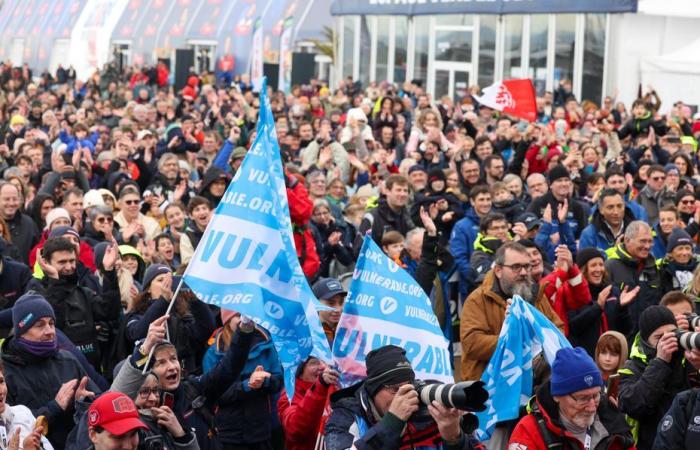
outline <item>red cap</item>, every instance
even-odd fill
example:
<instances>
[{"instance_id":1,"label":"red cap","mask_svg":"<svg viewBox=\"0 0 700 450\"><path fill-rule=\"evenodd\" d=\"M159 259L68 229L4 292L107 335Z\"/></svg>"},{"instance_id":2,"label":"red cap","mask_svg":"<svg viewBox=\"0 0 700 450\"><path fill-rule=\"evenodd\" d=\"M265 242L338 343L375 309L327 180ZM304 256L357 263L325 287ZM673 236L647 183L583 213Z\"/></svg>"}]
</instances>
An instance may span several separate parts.
<instances>
[{"instance_id":1,"label":"red cap","mask_svg":"<svg viewBox=\"0 0 700 450\"><path fill-rule=\"evenodd\" d=\"M134 403L129 397L122 393L118 392L107 392L96 399L91 405L88 412L88 425L91 427L101 427L116 436L121 436L135 429L141 428L145 429L149 428L144 423L139 420L139 415L136 407Z\"/></svg>"}]
</instances>

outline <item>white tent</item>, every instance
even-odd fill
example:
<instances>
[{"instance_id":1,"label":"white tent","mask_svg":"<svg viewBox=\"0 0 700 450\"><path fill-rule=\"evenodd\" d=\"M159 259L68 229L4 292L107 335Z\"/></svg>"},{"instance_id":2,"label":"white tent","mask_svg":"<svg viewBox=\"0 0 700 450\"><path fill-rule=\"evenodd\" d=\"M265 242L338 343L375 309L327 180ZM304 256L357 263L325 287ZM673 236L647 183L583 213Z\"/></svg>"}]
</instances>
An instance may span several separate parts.
<instances>
[{"instance_id":1,"label":"white tent","mask_svg":"<svg viewBox=\"0 0 700 450\"><path fill-rule=\"evenodd\" d=\"M700 37L687 46L661 56L645 57L640 62L641 81L643 86L652 85L659 94L661 98L665 100L663 109L666 110L676 101L681 99L688 104L700 105Z\"/></svg>"}]
</instances>

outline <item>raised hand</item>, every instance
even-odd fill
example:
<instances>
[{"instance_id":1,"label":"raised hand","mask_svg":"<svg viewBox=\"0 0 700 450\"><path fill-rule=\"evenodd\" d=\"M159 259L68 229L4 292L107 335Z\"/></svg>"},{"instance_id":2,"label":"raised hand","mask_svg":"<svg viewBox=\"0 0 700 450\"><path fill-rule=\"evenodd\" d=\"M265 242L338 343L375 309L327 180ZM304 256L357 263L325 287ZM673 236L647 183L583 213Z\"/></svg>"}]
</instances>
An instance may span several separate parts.
<instances>
[{"instance_id":1,"label":"raised hand","mask_svg":"<svg viewBox=\"0 0 700 450\"><path fill-rule=\"evenodd\" d=\"M626 286L620 296L620 305L625 306L633 301L636 297L640 290L640 286L635 287L631 290L627 290L630 288Z\"/></svg>"},{"instance_id":2,"label":"raised hand","mask_svg":"<svg viewBox=\"0 0 700 450\"><path fill-rule=\"evenodd\" d=\"M81 380L75 392L75 397L74 395L75 400L79 401L84 399L88 397L94 397L95 393L87 389L88 377L84 376Z\"/></svg>"},{"instance_id":3,"label":"raised hand","mask_svg":"<svg viewBox=\"0 0 700 450\"><path fill-rule=\"evenodd\" d=\"M42 254L42 249L37 249L36 258L37 261L44 274L50 278L57 279L59 278L59 275L57 269L47 263L44 258Z\"/></svg>"},{"instance_id":4,"label":"raised hand","mask_svg":"<svg viewBox=\"0 0 700 450\"><path fill-rule=\"evenodd\" d=\"M433 220L422 205L420 208L420 217L424 228L429 236L437 236L437 229L435 224Z\"/></svg>"}]
</instances>

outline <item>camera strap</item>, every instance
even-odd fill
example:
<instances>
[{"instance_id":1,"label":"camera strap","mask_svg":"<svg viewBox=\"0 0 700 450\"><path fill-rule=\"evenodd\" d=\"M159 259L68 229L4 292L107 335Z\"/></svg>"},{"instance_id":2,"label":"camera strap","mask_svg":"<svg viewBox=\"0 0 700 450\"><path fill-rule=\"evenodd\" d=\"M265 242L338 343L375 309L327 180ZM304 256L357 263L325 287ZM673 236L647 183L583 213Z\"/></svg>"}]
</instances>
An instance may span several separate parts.
<instances>
[{"instance_id":1,"label":"camera strap","mask_svg":"<svg viewBox=\"0 0 700 450\"><path fill-rule=\"evenodd\" d=\"M586 450L590 450L591 446L591 440L592 442L591 433L591 427L586 428L586 432L584 442L584 449Z\"/></svg>"}]
</instances>

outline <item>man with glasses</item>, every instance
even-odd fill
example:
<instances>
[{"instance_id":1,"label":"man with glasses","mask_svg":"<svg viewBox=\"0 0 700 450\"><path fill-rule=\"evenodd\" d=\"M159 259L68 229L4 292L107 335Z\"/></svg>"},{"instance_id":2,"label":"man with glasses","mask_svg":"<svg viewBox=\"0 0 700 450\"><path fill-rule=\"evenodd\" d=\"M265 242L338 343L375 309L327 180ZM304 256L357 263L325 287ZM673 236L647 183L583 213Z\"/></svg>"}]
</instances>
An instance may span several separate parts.
<instances>
[{"instance_id":1,"label":"man with glasses","mask_svg":"<svg viewBox=\"0 0 700 450\"><path fill-rule=\"evenodd\" d=\"M509 298L510 300L516 294L531 303L562 331L564 325L554 311L542 288L533 281L531 274L532 269L531 258L526 248L518 242L506 242L496 251L493 268L486 275L482 284L468 296L460 316L460 332L462 351L461 380L476 380L480 378L495 349L505 316Z\"/></svg>"},{"instance_id":2,"label":"man with glasses","mask_svg":"<svg viewBox=\"0 0 700 450\"><path fill-rule=\"evenodd\" d=\"M509 449L520 450L545 450L550 448L617 449L634 449L634 440L624 416L608 400L603 391L603 379L594 361L583 349L579 348L563 348L558 351L552 366L551 380L540 386L536 392L535 401L531 403L531 412L517 423L509 442Z\"/></svg>"},{"instance_id":3,"label":"man with glasses","mask_svg":"<svg viewBox=\"0 0 700 450\"><path fill-rule=\"evenodd\" d=\"M623 289L631 290L638 286L640 290L635 300L626 307L630 316L632 328L627 338L631 341L638 330L639 316L649 306L658 304L662 293L660 286L661 281L659 271L651 251L653 244L652 230L647 223L640 221L632 221L626 228L623 237L623 242L607 252L608 256L605 266L610 283Z\"/></svg>"},{"instance_id":4,"label":"man with glasses","mask_svg":"<svg viewBox=\"0 0 700 450\"><path fill-rule=\"evenodd\" d=\"M636 199L638 203L642 205L647 212L650 225L658 221L661 199L664 189L666 174L663 166L655 164L649 167L646 184L639 193Z\"/></svg>"},{"instance_id":5,"label":"man with glasses","mask_svg":"<svg viewBox=\"0 0 700 450\"><path fill-rule=\"evenodd\" d=\"M332 399L332 412L325 428L325 446L327 450L343 450L348 448L395 450L402 448L441 449L452 450L485 449L472 435L465 435L461 423L462 412L434 402L428 409L431 417L415 414L419 408L418 394L414 386L415 373L402 348L392 345L386 345L368 353L366 360L367 377L363 382L337 392Z\"/></svg>"}]
</instances>

